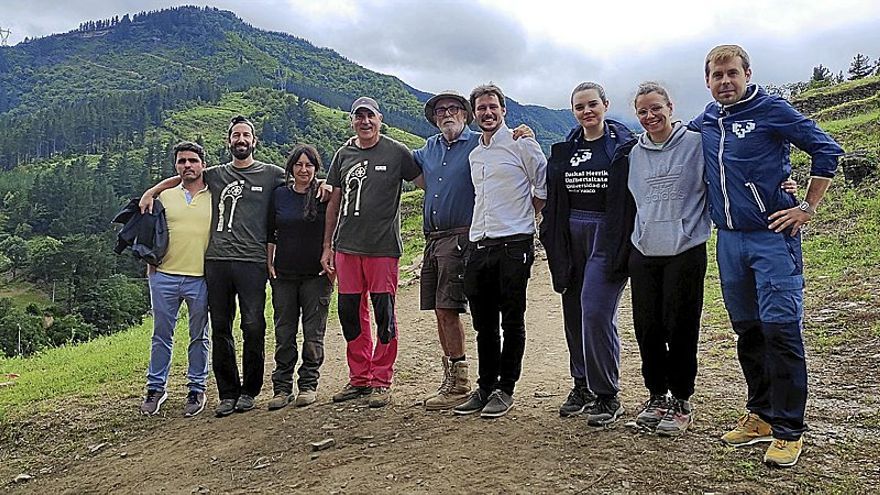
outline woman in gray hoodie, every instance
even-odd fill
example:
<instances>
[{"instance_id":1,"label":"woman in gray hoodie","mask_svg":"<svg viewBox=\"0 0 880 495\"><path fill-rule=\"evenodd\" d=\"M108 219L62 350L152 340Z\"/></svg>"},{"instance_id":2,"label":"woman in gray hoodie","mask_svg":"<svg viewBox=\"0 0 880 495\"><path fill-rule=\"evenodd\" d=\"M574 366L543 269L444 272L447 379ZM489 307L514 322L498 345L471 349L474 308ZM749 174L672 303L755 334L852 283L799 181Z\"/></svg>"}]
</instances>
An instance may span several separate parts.
<instances>
[{"instance_id":1,"label":"woman in gray hoodie","mask_svg":"<svg viewBox=\"0 0 880 495\"><path fill-rule=\"evenodd\" d=\"M706 243L711 233L701 136L672 119L673 105L666 90L657 83L647 82L639 86L634 103L636 115L645 130L630 153L627 185L631 198L630 216L634 215L627 253L626 270L630 276L634 327L642 360L642 374L650 396L635 421L639 426L669 436L684 433L693 421L693 408L689 400L693 393L697 369L697 351L707 260ZM796 191L796 183L788 179L781 186L789 192Z\"/></svg>"},{"instance_id":2,"label":"woman in gray hoodie","mask_svg":"<svg viewBox=\"0 0 880 495\"><path fill-rule=\"evenodd\" d=\"M633 248L629 251L628 270L630 276L634 325L642 361L642 375L651 396L635 420L638 425L666 435L683 433L693 421L693 409L689 401L693 393L697 367L697 349L707 260L706 243L711 233L711 222L708 215L701 138L699 134L688 130L681 122L672 120L673 105L665 89L656 83L643 83L638 89L634 103L638 119L645 130L631 152L627 184L636 208L630 241Z\"/></svg>"}]
</instances>

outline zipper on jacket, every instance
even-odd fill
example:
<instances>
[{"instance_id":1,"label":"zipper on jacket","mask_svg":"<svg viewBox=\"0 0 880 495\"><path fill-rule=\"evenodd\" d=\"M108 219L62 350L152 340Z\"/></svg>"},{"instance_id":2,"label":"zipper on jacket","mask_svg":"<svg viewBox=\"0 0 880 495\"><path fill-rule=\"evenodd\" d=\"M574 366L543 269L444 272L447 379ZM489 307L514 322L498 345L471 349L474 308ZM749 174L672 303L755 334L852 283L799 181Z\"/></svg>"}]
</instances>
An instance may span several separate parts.
<instances>
[{"instance_id":1,"label":"zipper on jacket","mask_svg":"<svg viewBox=\"0 0 880 495\"><path fill-rule=\"evenodd\" d=\"M765 213L766 209L764 204L759 195L756 185L752 182L746 182L745 184L751 191L753 195L759 209L761 213Z\"/></svg>"},{"instance_id":2,"label":"zipper on jacket","mask_svg":"<svg viewBox=\"0 0 880 495\"><path fill-rule=\"evenodd\" d=\"M723 159L723 155L725 136L725 132L722 120L723 118L720 114L724 111L723 108L719 112L718 123L720 131L720 139L719 144L718 159L720 174L720 180L722 193L724 201L724 210L726 222L729 229L733 230L734 228L730 211L730 202L726 186L726 177Z\"/></svg>"}]
</instances>

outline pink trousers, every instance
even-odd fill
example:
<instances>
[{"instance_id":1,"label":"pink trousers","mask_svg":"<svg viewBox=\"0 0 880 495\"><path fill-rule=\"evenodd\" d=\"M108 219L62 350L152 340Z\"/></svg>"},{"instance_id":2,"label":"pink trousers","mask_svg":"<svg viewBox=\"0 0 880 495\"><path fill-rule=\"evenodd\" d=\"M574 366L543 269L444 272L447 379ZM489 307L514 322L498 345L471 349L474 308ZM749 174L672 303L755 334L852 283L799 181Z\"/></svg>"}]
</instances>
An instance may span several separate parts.
<instances>
[{"instance_id":1,"label":"pink trousers","mask_svg":"<svg viewBox=\"0 0 880 495\"><path fill-rule=\"evenodd\" d=\"M335 258L338 282L338 313L344 336L347 342L347 359L350 371L350 383L355 386L391 387L398 346L395 302L398 279L398 258L365 256L337 252ZM377 338L374 345L371 326L370 305L374 314Z\"/></svg>"}]
</instances>

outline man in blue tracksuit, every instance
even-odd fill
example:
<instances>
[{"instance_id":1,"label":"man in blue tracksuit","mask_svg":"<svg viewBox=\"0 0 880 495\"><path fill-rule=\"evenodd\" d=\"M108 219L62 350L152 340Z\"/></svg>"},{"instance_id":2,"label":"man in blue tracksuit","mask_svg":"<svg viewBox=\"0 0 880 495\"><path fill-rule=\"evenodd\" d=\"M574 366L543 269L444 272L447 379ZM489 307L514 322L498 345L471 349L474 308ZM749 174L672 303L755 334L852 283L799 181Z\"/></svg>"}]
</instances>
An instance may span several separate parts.
<instances>
[{"instance_id":1,"label":"man in blue tracksuit","mask_svg":"<svg viewBox=\"0 0 880 495\"><path fill-rule=\"evenodd\" d=\"M772 96L749 82L751 77L749 57L740 46L722 45L710 50L705 62L706 84L715 100L690 125L690 129L701 132L706 168L710 214L718 229L717 257L724 301L738 339L737 346L738 356L748 387L747 413L741 417L737 427L723 436L721 441L734 446L772 442L764 457L764 463L780 466L793 466L801 453L807 390L807 378L802 330L804 284L800 228L811 219L836 170L838 158L844 152L834 140L780 97ZM791 173L790 144L794 144L812 157L811 178L804 201L800 202L778 187Z\"/></svg>"}]
</instances>

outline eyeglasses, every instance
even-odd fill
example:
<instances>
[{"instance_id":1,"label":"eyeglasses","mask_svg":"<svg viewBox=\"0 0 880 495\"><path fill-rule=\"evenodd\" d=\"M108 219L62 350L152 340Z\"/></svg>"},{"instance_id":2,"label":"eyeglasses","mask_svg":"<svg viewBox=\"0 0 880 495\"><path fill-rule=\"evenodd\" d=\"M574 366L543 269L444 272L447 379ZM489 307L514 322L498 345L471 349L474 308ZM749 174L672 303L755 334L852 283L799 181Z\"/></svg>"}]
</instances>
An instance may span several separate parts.
<instances>
[{"instance_id":1,"label":"eyeglasses","mask_svg":"<svg viewBox=\"0 0 880 495\"><path fill-rule=\"evenodd\" d=\"M664 105L655 105L648 108L641 108L636 111L637 117L646 117L650 111L650 113L656 115L661 113L666 106Z\"/></svg>"},{"instance_id":2,"label":"eyeglasses","mask_svg":"<svg viewBox=\"0 0 880 495\"><path fill-rule=\"evenodd\" d=\"M447 113L452 116L457 115L463 108L459 106L452 106L448 107L434 107L434 116L440 117Z\"/></svg>"}]
</instances>

